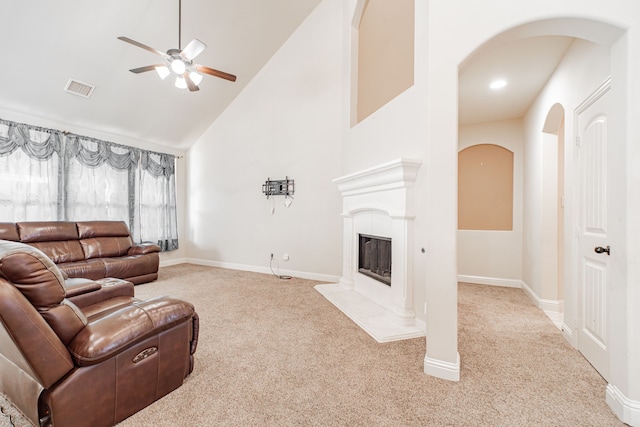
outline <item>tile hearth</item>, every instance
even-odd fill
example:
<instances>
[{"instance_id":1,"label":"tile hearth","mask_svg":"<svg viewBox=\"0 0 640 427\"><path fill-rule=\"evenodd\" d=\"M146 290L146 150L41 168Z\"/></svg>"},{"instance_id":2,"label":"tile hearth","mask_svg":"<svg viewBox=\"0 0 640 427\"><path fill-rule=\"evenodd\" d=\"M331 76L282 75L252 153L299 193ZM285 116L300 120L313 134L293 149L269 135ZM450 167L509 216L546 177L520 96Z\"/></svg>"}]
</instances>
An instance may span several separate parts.
<instances>
[{"instance_id":1,"label":"tile hearth","mask_svg":"<svg viewBox=\"0 0 640 427\"><path fill-rule=\"evenodd\" d=\"M345 289L338 284L326 284L322 285L316 285L314 288L378 342L387 342L420 337L425 335L424 331L415 326L407 326L399 324L389 313L386 309L356 291Z\"/></svg>"}]
</instances>

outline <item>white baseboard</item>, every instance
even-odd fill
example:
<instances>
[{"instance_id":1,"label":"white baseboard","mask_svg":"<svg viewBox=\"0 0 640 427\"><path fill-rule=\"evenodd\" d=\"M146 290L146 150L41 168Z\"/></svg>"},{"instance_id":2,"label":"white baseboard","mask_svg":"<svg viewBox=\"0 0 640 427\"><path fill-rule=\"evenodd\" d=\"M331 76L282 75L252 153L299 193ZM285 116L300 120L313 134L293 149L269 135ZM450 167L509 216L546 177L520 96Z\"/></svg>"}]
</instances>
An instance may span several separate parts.
<instances>
[{"instance_id":1,"label":"white baseboard","mask_svg":"<svg viewBox=\"0 0 640 427\"><path fill-rule=\"evenodd\" d=\"M539 308L551 319L558 328L562 330L563 326L566 327L564 323L564 300L551 300L539 298L538 296L526 283L522 282L522 289L534 303Z\"/></svg>"},{"instance_id":2,"label":"white baseboard","mask_svg":"<svg viewBox=\"0 0 640 427\"><path fill-rule=\"evenodd\" d=\"M424 364L424 372L429 375L439 378L451 381L460 381L460 357L458 352L456 363L452 363L430 358L425 355Z\"/></svg>"},{"instance_id":3,"label":"white baseboard","mask_svg":"<svg viewBox=\"0 0 640 427\"><path fill-rule=\"evenodd\" d=\"M175 258L177 259L172 259L161 261L160 262L160 267L165 267L182 264L187 263L188 263L188 259L186 258Z\"/></svg>"},{"instance_id":4,"label":"white baseboard","mask_svg":"<svg viewBox=\"0 0 640 427\"><path fill-rule=\"evenodd\" d=\"M247 271L266 274L273 274L269 267L258 266L207 260L187 258L184 262L200 265L223 268L236 270ZM339 281L340 277L336 276L317 273L278 269L279 270L273 270L280 276L284 275L323 282L334 283Z\"/></svg>"},{"instance_id":5,"label":"white baseboard","mask_svg":"<svg viewBox=\"0 0 640 427\"><path fill-rule=\"evenodd\" d=\"M522 288L524 291L536 305L539 308L545 311L548 311L552 313L562 313L564 308L564 300L551 300L539 298L538 296L526 283L522 282Z\"/></svg>"},{"instance_id":6,"label":"white baseboard","mask_svg":"<svg viewBox=\"0 0 640 427\"><path fill-rule=\"evenodd\" d=\"M640 427L640 401L636 401L629 399L624 395L620 391L616 386L609 384L606 389L606 402L619 419L623 422L631 426Z\"/></svg>"},{"instance_id":7,"label":"white baseboard","mask_svg":"<svg viewBox=\"0 0 640 427\"><path fill-rule=\"evenodd\" d=\"M458 275L457 278L458 282L462 282L469 283L485 285L497 286L517 288L522 288L522 281L515 279L507 279L487 277L466 275Z\"/></svg>"}]
</instances>

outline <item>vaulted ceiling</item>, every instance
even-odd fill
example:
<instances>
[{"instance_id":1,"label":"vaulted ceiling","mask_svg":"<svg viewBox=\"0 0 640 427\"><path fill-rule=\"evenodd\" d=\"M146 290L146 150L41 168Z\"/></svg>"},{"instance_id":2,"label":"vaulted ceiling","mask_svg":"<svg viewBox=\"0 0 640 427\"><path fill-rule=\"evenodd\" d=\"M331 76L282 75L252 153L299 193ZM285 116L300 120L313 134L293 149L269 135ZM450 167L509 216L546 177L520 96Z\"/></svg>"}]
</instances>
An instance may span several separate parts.
<instances>
[{"instance_id":1,"label":"vaulted ceiling","mask_svg":"<svg viewBox=\"0 0 640 427\"><path fill-rule=\"evenodd\" d=\"M182 48L194 37L208 45L194 62L237 75L236 83L205 75L198 92L177 89L169 79L162 81L154 71L134 75L129 69L157 63L160 58L149 52L118 40L117 36L126 36L163 52L178 47L179 0L112 0L99 2L79 0L0 1L0 46L3 56L0 78L0 119L3 111L38 118L51 123L71 123L79 129L89 129L181 149L188 148L237 95L318 4L321 0L182 0ZM63 91L70 78L96 87L91 96L86 98Z\"/></svg>"},{"instance_id":2,"label":"vaulted ceiling","mask_svg":"<svg viewBox=\"0 0 640 427\"><path fill-rule=\"evenodd\" d=\"M150 52L118 40L117 36L125 36L163 52L178 47L179 0L112 0L101 2L89 2L81 0L25 0L0 2L0 46L4 57L0 74L0 119L9 112L12 117L38 117L45 123L72 123L70 131L90 136L92 132L124 137L186 150L221 113L318 4L321 0L182 0L182 48L194 37L208 45L194 62L236 75L236 83L205 75L197 93L175 88L172 79L161 80L154 71L132 74L129 69L160 62L159 57ZM521 117L555 68L571 42L569 38L544 37L507 44L489 44L476 52L460 69L460 123L465 124ZM96 87L91 96L86 98L63 91L70 78ZM498 75L509 76L510 85L498 94L487 90L488 79Z\"/></svg>"}]
</instances>

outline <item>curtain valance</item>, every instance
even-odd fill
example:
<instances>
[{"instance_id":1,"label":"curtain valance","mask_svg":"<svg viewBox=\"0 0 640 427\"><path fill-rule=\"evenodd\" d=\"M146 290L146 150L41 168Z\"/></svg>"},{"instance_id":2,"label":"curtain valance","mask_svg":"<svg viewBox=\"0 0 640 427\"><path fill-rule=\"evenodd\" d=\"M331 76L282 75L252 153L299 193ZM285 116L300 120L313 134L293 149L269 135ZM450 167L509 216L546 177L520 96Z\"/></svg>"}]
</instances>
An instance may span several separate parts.
<instances>
[{"instance_id":1,"label":"curtain valance","mask_svg":"<svg viewBox=\"0 0 640 427\"><path fill-rule=\"evenodd\" d=\"M125 170L137 165L140 155L141 150L136 148L119 145L114 143L81 137L74 135L70 135L66 137L66 152L68 156L74 157L84 165L90 167L99 167L106 163L114 169Z\"/></svg>"},{"instance_id":2,"label":"curtain valance","mask_svg":"<svg viewBox=\"0 0 640 427\"><path fill-rule=\"evenodd\" d=\"M0 156L6 156L10 155L19 148L31 158L39 160L47 160L55 153L60 155L62 148L62 143L59 132L51 130L0 120L0 124L5 128L4 132L0 132Z\"/></svg>"}]
</instances>

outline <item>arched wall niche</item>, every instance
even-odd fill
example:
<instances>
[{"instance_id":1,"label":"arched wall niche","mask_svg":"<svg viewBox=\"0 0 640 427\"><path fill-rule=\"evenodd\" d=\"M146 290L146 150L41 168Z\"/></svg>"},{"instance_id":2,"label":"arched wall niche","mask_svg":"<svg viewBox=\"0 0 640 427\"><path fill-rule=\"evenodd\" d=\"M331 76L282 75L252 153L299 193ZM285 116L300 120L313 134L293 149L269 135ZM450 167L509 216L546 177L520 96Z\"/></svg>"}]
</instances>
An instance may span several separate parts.
<instances>
[{"instance_id":1,"label":"arched wall niche","mask_svg":"<svg viewBox=\"0 0 640 427\"><path fill-rule=\"evenodd\" d=\"M514 153L506 148L492 144L476 144L463 149L458 153L458 227L462 230L496 230L511 231L513 227L513 187Z\"/></svg>"},{"instance_id":2,"label":"arched wall niche","mask_svg":"<svg viewBox=\"0 0 640 427\"><path fill-rule=\"evenodd\" d=\"M351 122L352 126L364 120L414 84L414 13L414 0L398 0L391 2L384 0L358 0L352 22L352 66L353 74L351 79L354 86L351 92L352 113Z\"/></svg>"}]
</instances>

